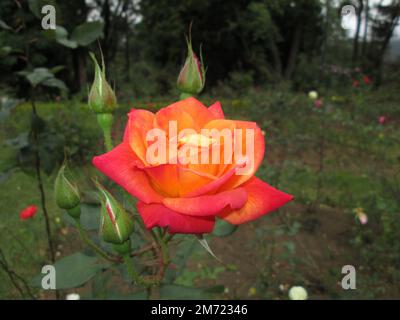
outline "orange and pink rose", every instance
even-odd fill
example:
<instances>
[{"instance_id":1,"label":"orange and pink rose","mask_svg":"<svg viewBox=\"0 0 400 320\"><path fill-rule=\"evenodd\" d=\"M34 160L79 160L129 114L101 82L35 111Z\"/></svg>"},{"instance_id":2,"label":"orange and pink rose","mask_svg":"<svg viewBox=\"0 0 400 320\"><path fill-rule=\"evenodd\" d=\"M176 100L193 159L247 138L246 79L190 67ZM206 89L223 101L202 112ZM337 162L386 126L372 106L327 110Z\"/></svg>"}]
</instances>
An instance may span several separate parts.
<instances>
[{"instance_id":1,"label":"orange and pink rose","mask_svg":"<svg viewBox=\"0 0 400 320\"><path fill-rule=\"evenodd\" d=\"M126 190L130 194L138 199L137 208L147 228L166 227L172 233L185 233L198 234L212 232L216 219L223 219L233 224L237 225L254 220L282 206L294 198L292 196L276 189L254 176L264 158L265 142L261 129L254 122L238 121L225 119L220 103L217 102L208 108L194 98L189 98L170 105L154 113L146 110L134 109L128 114L128 121L122 143L109 152L93 158L93 163L95 167ZM176 122L179 132L189 128L199 133L202 129L231 130L254 130L254 146L253 164L248 172L242 176L235 173L243 164L243 160L217 163L183 163L178 160L175 164L168 161L161 163L148 162L147 152L152 143L148 141L147 133L154 128L165 130L167 140L174 138L168 136L168 126L171 121ZM200 149L211 148L208 144L201 143ZM243 140L243 151L246 152L246 141ZM185 136L185 142L192 139ZM221 158L224 151L222 147Z\"/></svg>"}]
</instances>

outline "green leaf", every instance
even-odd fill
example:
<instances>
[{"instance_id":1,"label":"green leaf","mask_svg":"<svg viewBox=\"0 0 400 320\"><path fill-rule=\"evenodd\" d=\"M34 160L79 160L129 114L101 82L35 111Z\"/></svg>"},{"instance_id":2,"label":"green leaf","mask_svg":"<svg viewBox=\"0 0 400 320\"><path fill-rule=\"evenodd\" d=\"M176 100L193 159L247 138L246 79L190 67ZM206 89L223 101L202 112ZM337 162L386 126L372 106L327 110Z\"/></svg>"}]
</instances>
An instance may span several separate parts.
<instances>
[{"instance_id":1,"label":"green leaf","mask_svg":"<svg viewBox=\"0 0 400 320\"><path fill-rule=\"evenodd\" d=\"M67 39L57 39L57 42L62 45L69 48L74 49L78 47L78 43L75 41L74 41Z\"/></svg>"},{"instance_id":2,"label":"green leaf","mask_svg":"<svg viewBox=\"0 0 400 320\"><path fill-rule=\"evenodd\" d=\"M51 78L47 79L42 82L42 85L49 87L52 87L60 89L62 91L68 91L68 89L63 81L59 79L52 77L54 78Z\"/></svg>"},{"instance_id":3,"label":"green leaf","mask_svg":"<svg viewBox=\"0 0 400 320\"><path fill-rule=\"evenodd\" d=\"M56 29L54 29L44 30L43 33L47 39L56 41L60 44L69 48L74 49L78 47L78 43L69 39L68 38L68 32L64 27L60 26L56 26Z\"/></svg>"},{"instance_id":4,"label":"green leaf","mask_svg":"<svg viewBox=\"0 0 400 320\"><path fill-rule=\"evenodd\" d=\"M0 57L2 57L6 56L12 52L12 48L9 46L4 46L0 48Z\"/></svg>"},{"instance_id":5,"label":"green leaf","mask_svg":"<svg viewBox=\"0 0 400 320\"><path fill-rule=\"evenodd\" d=\"M71 36L71 40L76 42L81 46L86 46L93 42L97 39L101 37L103 37L103 23L98 21L94 22L87 22L83 24L82 24L75 28Z\"/></svg>"},{"instance_id":6,"label":"green leaf","mask_svg":"<svg viewBox=\"0 0 400 320\"><path fill-rule=\"evenodd\" d=\"M65 66L61 65L57 65L59 66L56 66L50 69L50 71L52 74L56 74L61 71L65 69Z\"/></svg>"},{"instance_id":7,"label":"green leaf","mask_svg":"<svg viewBox=\"0 0 400 320\"><path fill-rule=\"evenodd\" d=\"M238 227L239 226L233 225L221 219L218 219L216 223L213 231L212 234L219 237L225 237L230 235L236 231Z\"/></svg>"},{"instance_id":8,"label":"green leaf","mask_svg":"<svg viewBox=\"0 0 400 320\"><path fill-rule=\"evenodd\" d=\"M0 18L0 28L7 30L11 30L13 29L2 20Z\"/></svg>"},{"instance_id":9,"label":"green leaf","mask_svg":"<svg viewBox=\"0 0 400 320\"><path fill-rule=\"evenodd\" d=\"M56 271L56 288L59 289L75 288L83 285L91 279L101 270L109 267L109 264L103 264L98 263L98 259L95 257L88 256L80 252L79 252L63 258L57 261L54 266ZM41 287L42 277L46 275L40 273L39 275L35 276L32 281L32 285L36 287Z\"/></svg>"},{"instance_id":10,"label":"green leaf","mask_svg":"<svg viewBox=\"0 0 400 320\"><path fill-rule=\"evenodd\" d=\"M27 72L25 75L26 79L30 82L33 87L35 87L40 84L44 81L46 80L54 77L52 73L46 68L36 68L31 72ZM19 74L23 74L22 72Z\"/></svg>"},{"instance_id":11,"label":"green leaf","mask_svg":"<svg viewBox=\"0 0 400 320\"><path fill-rule=\"evenodd\" d=\"M29 8L36 18L41 19L43 16L41 12L43 6L48 5L52 5L56 7L56 12L58 12L57 10L56 1L54 0L28 0L28 2Z\"/></svg>"},{"instance_id":12,"label":"green leaf","mask_svg":"<svg viewBox=\"0 0 400 320\"><path fill-rule=\"evenodd\" d=\"M34 15L36 16L34 17L40 18L41 16L41 5L40 7L41 1L39 0L28 0L28 4L29 8Z\"/></svg>"},{"instance_id":13,"label":"green leaf","mask_svg":"<svg viewBox=\"0 0 400 320\"><path fill-rule=\"evenodd\" d=\"M68 91L68 89L63 81L54 77L53 70L50 70L47 68L40 67L38 68L33 69L33 71L23 71L17 72L17 74L25 77L30 83L33 87L35 87L39 85L44 85L44 86L57 88L64 91Z\"/></svg>"}]
</instances>

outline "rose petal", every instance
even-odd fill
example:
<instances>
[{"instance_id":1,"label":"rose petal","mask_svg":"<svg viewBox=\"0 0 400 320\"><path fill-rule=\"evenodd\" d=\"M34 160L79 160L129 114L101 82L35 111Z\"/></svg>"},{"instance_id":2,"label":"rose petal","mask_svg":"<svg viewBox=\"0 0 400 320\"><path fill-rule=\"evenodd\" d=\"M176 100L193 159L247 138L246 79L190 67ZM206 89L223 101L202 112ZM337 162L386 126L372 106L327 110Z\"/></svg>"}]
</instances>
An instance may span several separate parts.
<instances>
[{"instance_id":1,"label":"rose petal","mask_svg":"<svg viewBox=\"0 0 400 320\"><path fill-rule=\"evenodd\" d=\"M208 195L190 198L164 198L163 203L165 206L172 210L183 214L197 216L206 216L215 215L228 206L232 210L239 209L243 207L247 200L247 193L244 188L237 188L237 189L226 191L213 195Z\"/></svg>"},{"instance_id":2,"label":"rose petal","mask_svg":"<svg viewBox=\"0 0 400 320\"><path fill-rule=\"evenodd\" d=\"M245 205L240 210L232 211L226 210L218 216L232 224L238 225L250 221L254 220L261 216L266 214L282 206L293 199L293 196L276 189L256 177L254 177L242 186L248 193L248 199Z\"/></svg>"},{"instance_id":3,"label":"rose petal","mask_svg":"<svg viewBox=\"0 0 400 320\"><path fill-rule=\"evenodd\" d=\"M157 124L163 129L167 132L169 131L169 121L177 121L178 133L184 129L193 129L198 131L208 122L214 119L213 114L199 101L192 97L182 100L170 105L167 107L160 110L156 113Z\"/></svg>"},{"instance_id":4,"label":"rose petal","mask_svg":"<svg viewBox=\"0 0 400 320\"><path fill-rule=\"evenodd\" d=\"M216 102L207 109L213 114L213 115L215 119L225 119L223 110L219 101Z\"/></svg>"},{"instance_id":5,"label":"rose petal","mask_svg":"<svg viewBox=\"0 0 400 320\"><path fill-rule=\"evenodd\" d=\"M146 203L154 202L159 203L162 201L162 197L153 189L149 182L148 178L144 172L136 167L137 158L136 156L127 143L122 143L109 152L93 158L93 165L105 175L125 189L126 191L140 200Z\"/></svg>"},{"instance_id":6,"label":"rose petal","mask_svg":"<svg viewBox=\"0 0 400 320\"><path fill-rule=\"evenodd\" d=\"M152 228L156 226L163 227L168 227L169 233L182 233L195 234L210 233L213 229L215 222L214 217L197 217L184 215L169 209L162 205L158 204L145 204L142 202L138 202L137 207L138 211L142 218L147 228Z\"/></svg>"},{"instance_id":7,"label":"rose petal","mask_svg":"<svg viewBox=\"0 0 400 320\"><path fill-rule=\"evenodd\" d=\"M146 158L146 153L148 145L146 138L147 134L150 130L154 128L155 122L155 115L149 111L145 110L137 109L139 110L132 109L128 115L128 121L124 135L124 139L123 141L128 143L141 162L137 166L148 166Z\"/></svg>"}]
</instances>

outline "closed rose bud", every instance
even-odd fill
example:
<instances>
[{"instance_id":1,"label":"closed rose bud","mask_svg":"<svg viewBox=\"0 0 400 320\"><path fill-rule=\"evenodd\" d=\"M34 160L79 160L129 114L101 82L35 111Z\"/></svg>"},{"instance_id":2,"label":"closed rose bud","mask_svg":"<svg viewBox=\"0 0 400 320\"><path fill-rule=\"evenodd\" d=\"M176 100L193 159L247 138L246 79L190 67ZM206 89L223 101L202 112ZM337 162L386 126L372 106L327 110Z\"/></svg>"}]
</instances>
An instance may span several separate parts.
<instances>
[{"instance_id":1,"label":"closed rose bud","mask_svg":"<svg viewBox=\"0 0 400 320\"><path fill-rule=\"evenodd\" d=\"M117 245L125 243L129 238L133 231L134 226L132 217L128 214L111 194L102 187L98 185L102 195L101 219L100 228L100 234L105 242L113 243Z\"/></svg>"},{"instance_id":2,"label":"closed rose bud","mask_svg":"<svg viewBox=\"0 0 400 320\"><path fill-rule=\"evenodd\" d=\"M77 208L80 202L80 197L78 188L73 184L69 180L65 175L65 169L66 165L63 165L60 169L58 173L57 177L55 181L55 199L58 206L63 209L73 212L73 216L79 216Z\"/></svg>"},{"instance_id":3,"label":"closed rose bud","mask_svg":"<svg viewBox=\"0 0 400 320\"><path fill-rule=\"evenodd\" d=\"M202 57L200 54L200 61L194 52L192 47L191 38L187 40L188 51L188 55L184 64L180 72L177 82L178 89L186 96L194 95L199 93L203 90L205 83L205 70L202 59Z\"/></svg>"},{"instance_id":4,"label":"closed rose bud","mask_svg":"<svg viewBox=\"0 0 400 320\"><path fill-rule=\"evenodd\" d=\"M112 113L115 109L117 105L117 100L114 92L106 80L104 60L102 64L102 69L99 65L94 55L91 52L90 55L94 63L95 67L95 76L94 81L90 90L88 99L88 103L91 109L97 114L102 113Z\"/></svg>"}]
</instances>

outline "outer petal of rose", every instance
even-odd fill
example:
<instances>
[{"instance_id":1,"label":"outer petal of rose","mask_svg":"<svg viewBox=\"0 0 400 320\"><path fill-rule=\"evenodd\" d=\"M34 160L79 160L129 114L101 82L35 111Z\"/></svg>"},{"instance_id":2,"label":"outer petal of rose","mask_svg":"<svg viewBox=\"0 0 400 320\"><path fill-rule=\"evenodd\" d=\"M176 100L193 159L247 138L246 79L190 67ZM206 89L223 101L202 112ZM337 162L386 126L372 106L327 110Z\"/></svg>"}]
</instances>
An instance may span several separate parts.
<instances>
[{"instance_id":1,"label":"outer petal of rose","mask_svg":"<svg viewBox=\"0 0 400 320\"><path fill-rule=\"evenodd\" d=\"M198 131L208 122L214 119L213 114L199 101L192 97L191 97L172 104L167 107L162 109L156 113L157 124L168 133L169 121L177 121L178 129L178 133L182 130L187 128L192 129Z\"/></svg>"},{"instance_id":2,"label":"outer petal of rose","mask_svg":"<svg viewBox=\"0 0 400 320\"><path fill-rule=\"evenodd\" d=\"M247 201L247 193L244 188L239 188L227 191L212 195L208 195L190 198L164 198L163 203L166 207L172 210L186 215L199 216L208 216L217 214L227 207L231 210L239 209L243 207Z\"/></svg>"},{"instance_id":3,"label":"outer petal of rose","mask_svg":"<svg viewBox=\"0 0 400 320\"><path fill-rule=\"evenodd\" d=\"M146 152L148 144L146 140L146 136L149 131L154 128L155 119L155 115L149 111L145 110L137 109L139 110L132 109L128 116L128 120L126 128L124 135L124 142L127 142L140 160L142 165L139 164L139 166L145 166L149 165L146 160Z\"/></svg>"},{"instance_id":4,"label":"outer petal of rose","mask_svg":"<svg viewBox=\"0 0 400 320\"><path fill-rule=\"evenodd\" d=\"M216 119L225 119L223 110L219 101L216 102L207 109L213 114L215 120Z\"/></svg>"},{"instance_id":5,"label":"outer petal of rose","mask_svg":"<svg viewBox=\"0 0 400 320\"><path fill-rule=\"evenodd\" d=\"M127 143L122 143L109 152L93 158L93 165L105 175L122 187L133 196L146 203L154 202L158 203L162 202L162 198L152 187L149 182L148 178L144 172L136 167L135 164L137 158Z\"/></svg>"},{"instance_id":6,"label":"outer petal of rose","mask_svg":"<svg viewBox=\"0 0 400 320\"><path fill-rule=\"evenodd\" d=\"M237 225L254 220L282 206L293 199L293 196L276 189L257 178L254 177L242 186L248 192L248 198L247 202L240 210L232 211L225 210L225 211L217 216L233 224Z\"/></svg>"},{"instance_id":7,"label":"outer petal of rose","mask_svg":"<svg viewBox=\"0 0 400 320\"><path fill-rule=\"evenodd\" d=\"M158 204L146 204L142 202L138 202L137 207L138 211L142 218L147 228L151 228L157 226L164 227L168 227L170 233L188 233L192 234L209 233L212 231L216 220L212 216L204 217L197 217L184 215L169 209L162 205Z\"/></svg>"}]
</instances>

